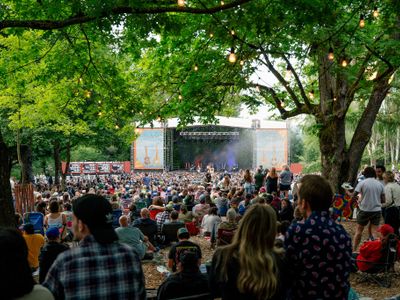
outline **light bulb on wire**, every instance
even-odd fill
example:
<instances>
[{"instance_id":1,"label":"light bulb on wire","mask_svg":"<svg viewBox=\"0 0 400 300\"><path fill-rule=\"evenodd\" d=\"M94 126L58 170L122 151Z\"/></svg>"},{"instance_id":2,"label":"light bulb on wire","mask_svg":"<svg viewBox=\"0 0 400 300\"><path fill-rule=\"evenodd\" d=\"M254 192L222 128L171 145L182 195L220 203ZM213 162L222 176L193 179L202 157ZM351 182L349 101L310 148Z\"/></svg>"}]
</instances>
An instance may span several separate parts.
<instances>
[{"instance_id":1,"label":"light bulb on wire","mask_svg":"<svg viewBox=\"0 0 400 300\"><path fill-rule=\"evenodd\" d=\"M228 57L228 59L230 63L235 63L237 59L236 55L234 51L234 49L232 46L230 53Z\"/></svg>"},{"instance_id":2,"label":"light bulb on wire","mask_svg":"<svg viewBox=\"0 0 400 300\"><path fill-rule=\"evenodd\" d=\"M334 48L330 47L328 53L328 59L332 61L334 60L334 54L333 49Z\"/></svg>"},{"instance_id":3,"label":"light bulb on wire","mask_svg":"<svg viewBox=\"0 0 400 300\"><path fill-rule=\"evenodd\" d=\"M195 64L194 66L194 70L196 73L199 69L197 64Z\"/></svg>"},{"instance_id":4,"label":"light bulb on wire","mask_svg":"<svg viewBox=\"0 0 400 300\"><path fill-rule=\"evenodd\" d=\"M285 104L283 100L282 100L280 104L283 109L285 106Z\"/></svg>"},{"instance_id":5,"label":"light bulb on wire","mask_svg":"<svg viewBox=\"0 0 400 300\"><path fill-rule=\"evenodd\" d=\"M209 35L210 38L213 38L214 36L215 35L211 32Z\"/></svg>"},{"instance_id":6,"label":"light bulb on wire","mask_svg":"<svg viewBox=\"0 0 400 300\"><path fill-rule=\"evenodd\" d=\"M240 60L240 65L243 66L244 64L244 60Z\"/></svg>"},{"instance_id":7,"label":"light bulb on wire","mask_svg":"<svg viewBox=\"0 0 400 300\"><path fill-rule=\"evenodd\" d=\"M379 16L379 12L377 6L375 6L373 12L373 17L377 18Z\"/></svg>"},{"instance_id":8,"label":"light bulb on wire","mask_svg":"<svg viewBox=\"0 0 400 300\"><path fill-rule=\"evenodd\" d=\"M289 63L286 68L285 77L285 78L287 81L290 80L292 73L291 69L289 65Z\"/></svg>"},{"instance_id":9,"label":"light bulb on wire","mask_svg":"<svg viewBox=\"0 0 400 300\"><path fill-rule=\"evenodd\" d=\"M179 101L180 100L184 99L183 98L183 97L180 93L178 96Z\"/></svg>"},{"instance_id":10,"label":"light bulb on wire","mask_svg":"<svg viewBox=\"0 0 400 300\"><path fill-rule=\"evenodd\" d=\"M365 26L365 21L364 16L362 13L360 16L359 26L360 28L364 28Z\"/></svg>"},{"instance_id":11,"label":"light bulb on wire","mask_svg":"<svg viewBox=\"0 0 400 300\"><path fill-rule=\"evenodd\" d=\"M232 29L230 32L230 33L233 37L235 35L235 31Z\"/></svg>"},{"instance_id":12,"label":"light bulb on wire","mask_svg":"<svg viewBox=\"0 0 400 300\"><path fill-rule=\"evenodd\" d=\"M180 7L184 7L185 5L185 0L177 0L177 5Z\"/></svg>"},{"instance_id":13,"label":"light bulb on wire","mask_svg":"<svg viewBox=\"0 0 400 300\"><path fill-rule=\"evenodd\" d=\"M222 6L226 3L224 1L220 1L221 6Z\"/></svg>"},{"instance_id":14,"label":"light bulb on wire","mask_svg":"<svg viewBox=\"0 0 400 300\"><path fill-rule=\"evenodd\" d=\"M308 93L310 94L308 94L310 99L314 99L315 93L314 95L314 90L313 89Z\"/></svg>"},{"instance_id":15,"label":"light bulb on wire","mask_svg":"<svg viewBox=\"0 0 400 300\"><path fill-rule=\"evenodd\" d=\"M256 91L259 92L260 92L260 87L257 83L256 87Z\"/></svg>"},{"instance_id":16,"label":"light bulb on wire","mask_svg":"<svg viewBox=\"0 0 400 300\"><path fill-rule=\"evenodd\" d=\"M341 66L343 67L347 67L348 65L348 63L345 57L344 57L341 62Z\"/></svg>"}]
</instances>

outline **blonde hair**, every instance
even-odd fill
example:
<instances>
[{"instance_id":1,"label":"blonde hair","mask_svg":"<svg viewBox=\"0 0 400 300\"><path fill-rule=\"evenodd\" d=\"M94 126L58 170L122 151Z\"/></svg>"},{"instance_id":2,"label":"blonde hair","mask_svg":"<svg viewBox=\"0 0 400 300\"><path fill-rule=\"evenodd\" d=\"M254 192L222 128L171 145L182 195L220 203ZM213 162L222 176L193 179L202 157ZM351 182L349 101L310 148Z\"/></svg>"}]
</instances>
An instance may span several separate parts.
<instances>
[{"instance_id":1,"label":"blonde hair","mask_svg":"<svg viewBox=\"0 0 400 300\"><path fill-rule=\"evenodd\" d=\"M221 260L216 264L221 266L220 280L227 281L228 265L232 256L239 260L239 272L236 283L238 288L241 293L250 293L254 295L259 299L267 299L271 297L275 294L278 284L278 271L274 253L279 254L283 253L283 249L277 249L274 244L277 230L277 219L275 211L271 206L257 204L250 207L242 219L230 245L221 248Z\"/></svg>"}]
</instances>

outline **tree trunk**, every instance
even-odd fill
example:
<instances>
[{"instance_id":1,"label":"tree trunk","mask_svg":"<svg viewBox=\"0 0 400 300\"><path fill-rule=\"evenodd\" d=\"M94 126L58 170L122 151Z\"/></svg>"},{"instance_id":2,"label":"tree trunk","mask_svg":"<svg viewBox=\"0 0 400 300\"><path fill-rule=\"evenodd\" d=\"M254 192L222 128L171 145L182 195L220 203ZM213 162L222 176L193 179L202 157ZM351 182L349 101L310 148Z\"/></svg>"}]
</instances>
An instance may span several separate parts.
<instances>
[{"instance_id":1,"label":"tree trunk","mask_svg":"<svg viewBox=\"0 0 400 300\"><path fill-rule=\"evenodd\" d=\"M390 87L388 80L393 73L393 71L391 71L374 83L373 89L366 107L360 119L353 136L348 152L349 162L349 166L347 174L348 181L354 184L356 183L358 169L361 161L363 152L371 137L372 133L372 128L382 103L385 98Z\"/></svg>"},{"instance_id":2,"label":"tree trunk","mask_svg":"<svg viewBox=\"0 0 400 300\"><path fill-rule=\"evenodd\" d=\"M60 184L61 165L61 158L60 156L61 148L59 140L54 142L53 155L55 167L55 176L54 185L59 186Z\"/></svg>"},{"instance_id":3,"label":"tree trunk","mask_svg":"<svg viewBox=\"0 0 400 300\"><path fill-rule=\"evenodd\" d=\"M26 184L30 183L34 183L33 169L32 166L32 154L30 145L21 145L21 150L22 170L22 182Z\"/></svg>"},{"instance_id":4,"label":"tree trunk","mask_svg":"<svg viewBox=\"0 0 400 300\"><path fill-rule=\"evenodd\" d=\"M344 118L333 117L323 121L324 123L319 133L319 138L321 157L322 175L329 180L334 191L338 191L340 186L344 182L343 175L344 175L343 168L345 168L347 159L346 157L345 122Z\"/></svg>"},{"instance_id":5,"label":"tree trunk","mask_svg":"<svg viewBox=\"0 0 400 300\"><path fill-rule=\"evenodd\" d=\"M62 172L62 178L61 187L63 191L65 190L66 186L66 176L67 176L70 164L71 154L71 146L70 141L67 142L66 151L66 163L64 172Z\"/></svg>"},{"instance_id":6,"label":"tree trunk","mask_svg":"<svg viewBox=\"0 0 400 300\"><path fill-rule=\"evenodd\" d=\"M12 154L10 150L4 142L0 131L0 226L13 227L15 226L15 222L13 201L10 180L12 161Z\"/></svg>"}]
</instances>

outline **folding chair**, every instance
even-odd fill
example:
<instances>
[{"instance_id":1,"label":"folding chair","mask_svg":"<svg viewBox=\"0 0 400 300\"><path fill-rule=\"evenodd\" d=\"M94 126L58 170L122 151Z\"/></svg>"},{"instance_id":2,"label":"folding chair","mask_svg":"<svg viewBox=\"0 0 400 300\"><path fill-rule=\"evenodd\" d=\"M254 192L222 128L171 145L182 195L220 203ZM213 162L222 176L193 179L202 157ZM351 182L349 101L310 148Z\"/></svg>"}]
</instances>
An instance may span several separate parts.
<instances>
[{"instance_id":1,"label":"folding chair","mask_svg":"<svg viewBox=\"0 0 400 300\"><path fill-rule=\"evenodd\" d=\"M393 276L394 268L395 261L397 260L397 253L398 241L395 235L391 236L393 237L389 237L386 249L383 249L382 255L381 259L377 262L373 262L364 260L355 260L355 262L361 262L372 266L369 269L360 273L359 282L367 281L371 281L377 284L381 287L389 288L391 285L391 281Z\"/></svg>"},{"instance_id":2,"label":"folding chair","mask_svg":"<svg viewBox=\"0 0 400 300\"><path fill-rule=\"evenodd\" d=\"M172 242L177 242L178 240L177 236L177 232L179 228L185 227L185 224L180 222L175 222L177 223L167 223L163 224L161 234L164 238L163 240L165 245L169 245Z\"/></svg>"},{"instance_id":3,"label":"folding chair","mask_svg":"<svg viewBox=\"0 0 400 300\"><path fill-rule=\"evenodd\" d=\"M118 210L113 210L113 221L112 226L115 228L119 227L119 219L122 215L122 210L120 209L116 209Z\"/></svg>"},{"instance_id":4,"label":"folding chair","mask_svg":"<svg viewBox=\"0 0 400 300\"><path fill-rule=\"evenodd\" d=\"M158 229L156 224L140 224L133 226L137 228L143 233L143 235L147 236L151 244L155 246L157 245L156 241L157 233Z\"/></svg>"},{"instance_id":5,"label":"folding chair","mask_svg":"<svg viewBox=\"0 0 400 300\"><path fill-rule=\"evenodd\" d=\"M29 223L33 224L34 229L34 233L39 233L43 235L44 235L44 216L42 213L38 212L28 212L23 215L24 224Z\"/></svg>"},{"instance_id":6,"label":"folding chair","mask_svg":"<svg viewBox=\"0 0 400 300\"><path fill-rule=\"evenodd\" d=\"M217 246L222 246L227 245L231 243L236 230L237 229L223 229L219 228L217 234Z\"/></svg>"}]
</instances>

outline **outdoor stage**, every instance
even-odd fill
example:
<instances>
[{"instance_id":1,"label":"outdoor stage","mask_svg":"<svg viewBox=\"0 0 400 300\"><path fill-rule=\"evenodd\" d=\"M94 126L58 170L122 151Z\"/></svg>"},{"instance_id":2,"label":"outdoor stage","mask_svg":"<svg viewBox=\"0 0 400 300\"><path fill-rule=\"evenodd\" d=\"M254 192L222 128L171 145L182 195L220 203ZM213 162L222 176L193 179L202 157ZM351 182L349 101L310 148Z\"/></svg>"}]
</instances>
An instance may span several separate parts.
<instances>
[{"instance_id":1,"label":"outdoor stage","mask_svg":"<svg viewBox=\"0 0 400 300\"><path fill-rule=\"evenodd\" d=\"M260 165L269 168L273 166L279 169L288 162L289 149L288 144L288 130L286 122L257 120L235 118L217 117L220 122L216 125L206 125L198 123L192 124L181 130L177 129L178 119L170 119L162 123L156 122L151 126L136 129L137 139L132 143L131 160L133 164L133 170L180 170L184 169L202 171L209 169L216 171L254 168Z\"/></svg>"}]
</instances>

